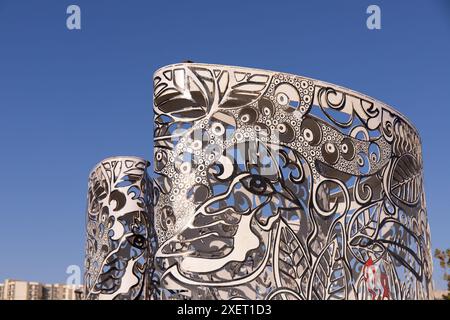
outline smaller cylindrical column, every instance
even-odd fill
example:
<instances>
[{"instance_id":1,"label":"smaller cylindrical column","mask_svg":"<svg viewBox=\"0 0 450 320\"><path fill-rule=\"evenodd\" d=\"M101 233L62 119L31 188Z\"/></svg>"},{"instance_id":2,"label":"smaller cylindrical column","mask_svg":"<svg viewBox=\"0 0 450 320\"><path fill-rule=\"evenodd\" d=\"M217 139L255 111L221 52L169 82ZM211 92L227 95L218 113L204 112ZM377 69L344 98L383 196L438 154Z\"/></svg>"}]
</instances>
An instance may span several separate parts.
<instances>
[{"instance_id":1,"label":"smaller cylindrical column","mask_svg":"<svg viewBox=\"0 0 450 320\"><path fill-rule=\"evenodd\" d=\"M87 236L86 245L84 288L86 299L93 300L98 299L102 300L123 299L148 299L152 268L148 264L151 259L155 244L152 219L152 197L153 191L151 181L147 173L148 161L142 158L125 156L108 158L100 162L90 173L88 187L86 225Z\"/></svg>"}]
</instances>

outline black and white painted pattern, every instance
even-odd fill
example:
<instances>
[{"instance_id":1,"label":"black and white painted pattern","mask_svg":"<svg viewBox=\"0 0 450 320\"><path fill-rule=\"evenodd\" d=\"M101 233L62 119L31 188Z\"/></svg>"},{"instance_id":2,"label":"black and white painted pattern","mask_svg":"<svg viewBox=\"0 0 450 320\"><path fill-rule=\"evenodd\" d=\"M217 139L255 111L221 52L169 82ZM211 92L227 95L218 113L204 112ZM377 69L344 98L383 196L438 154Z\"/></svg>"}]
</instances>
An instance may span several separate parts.
<instances>
[{"instance_id":1,"label":"black and white painted pattern","mask_svg":"<svg viewBox=\"0 0 450 320\"><path fill-rule=\"evenodd\" d=\"M135 157L114 157L103 160L92 171L89 176L86 225L87 231L84 286L86 299L119 300L148 299L152 286L152 263L156 245L156 239L153 226L152 184L146 172L148 165L146 160Z\"/></svg>"},{"instance_id":2,"label":"black and white painted pattern","mask_svg":"<svg viewBox=\"0 0 450 320\"><path fill-rule=\"evenodd\" d=\"M88 194L85 293L88 299L428 299L432 293L430 242L422 177L421 143L415 128L402 116L390 107L369 97L335 85L295 75L246 68L188 63L163 67L154 74L155 131L154 136L154 167L156 175L152 185L146 173L148 161L134 157L117 157L104 160L90 173Z\"/></svg>"},{"instance_id":3,"label":"black and white painted pattern","mask_svg":"<svg viewBox=\"0 0 450 320\"><path fill-rule=\"evenodd\" d=\"M154 141L155 191L154 226L158 242L158 248L153 261L157 286L151 293L155 299L425 299L430 297L432 266L430 251L430 237L422 179L422 160L420 139L415 129L405 118L388 106L369 97L335 85L295 75L246 68L190 63L184 63L161 68L154 75L154 100L155 122Z\"/></svg>"}]
</instances>

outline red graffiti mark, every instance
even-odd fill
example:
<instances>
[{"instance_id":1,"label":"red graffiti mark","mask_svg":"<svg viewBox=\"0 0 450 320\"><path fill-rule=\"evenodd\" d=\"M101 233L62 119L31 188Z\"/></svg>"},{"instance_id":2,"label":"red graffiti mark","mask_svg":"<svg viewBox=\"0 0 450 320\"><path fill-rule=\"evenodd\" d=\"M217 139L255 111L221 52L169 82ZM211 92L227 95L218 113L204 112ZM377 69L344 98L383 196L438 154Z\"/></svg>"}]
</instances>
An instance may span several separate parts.
<instances>
[{"instance_id":1,"label":"red graffiti mark","mask_svg":"<svg viewBox=\"0 0 450 320\"><path fill-rule=\"evenodd\" d=\"M383 272L382 272L378 266L374 264L373 260L369 256L369 258L364 265L363 270L363 278L366 283L368 292L371 294L372 300L385 299L389 299L389 294L390 292L389 287L389 283L387 275Z\"/></svg>"},{"instance_id":2,"label":"red graffiti mark","mask_svg":"<svg viewBox=\"0 0 450 320\"><path fill-rule=\"evenodd\" d=\"M383 291L382 300L387 299L389 299L389 293L390 295L389 287L389 283L387 275L385 273L381 273L381 274L380 278L383 289Z\"/></svg>"}]
</instances>

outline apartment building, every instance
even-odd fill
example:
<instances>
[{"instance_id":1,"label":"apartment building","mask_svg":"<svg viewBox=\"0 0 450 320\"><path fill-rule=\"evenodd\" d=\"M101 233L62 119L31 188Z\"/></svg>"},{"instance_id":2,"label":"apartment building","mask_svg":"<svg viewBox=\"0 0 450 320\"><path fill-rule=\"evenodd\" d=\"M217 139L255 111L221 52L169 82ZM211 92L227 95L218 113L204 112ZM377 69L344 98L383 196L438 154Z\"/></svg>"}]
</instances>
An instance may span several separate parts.
<instances>
[{"instance_id":1,"label":"apartment building","mask_svg":"<svg viewBox=\"0 0 450 320\"><path fill-rule=\"evenodd\" d=\"M78 300L82 297L76 297L79 296L81 292L81 286L72 285L56 284L45 284L44 287L44 300Z\"/></svg>"},{"instance_id":2,"label":"apartment building","mask_svg":"<svg viewBox=\"0 0 450 320\"><path fill-rule=\"evenodd\" d=\"M78 300L82 298L81 293L81 286L60 284L44 284L36 282L32 282L19 280L6 279L4 283L0 285L0 300Z\"/></svg>"}]
</instances>

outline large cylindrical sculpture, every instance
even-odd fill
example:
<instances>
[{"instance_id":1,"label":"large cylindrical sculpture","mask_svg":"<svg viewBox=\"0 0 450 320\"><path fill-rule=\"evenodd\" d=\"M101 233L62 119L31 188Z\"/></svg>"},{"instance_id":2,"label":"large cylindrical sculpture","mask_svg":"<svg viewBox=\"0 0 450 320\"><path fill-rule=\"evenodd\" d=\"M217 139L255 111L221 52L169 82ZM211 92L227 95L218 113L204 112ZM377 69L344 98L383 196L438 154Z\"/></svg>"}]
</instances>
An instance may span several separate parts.
<instances>
[{"instance_id":1,"label":"large cylindrical sculpture","mask_svg":"<svg viewBox=\"0 0 450 320\"><path fill-rule=\"evenodd\" d=\"M190 63L165 66L154 74L155 139L154 143L157 201L155 207L155 227L159 246L154 259L155 274L159 282L157 299L425 299L431 297L432 262L430 252L430 240L422 178L422 159L420 139L416 130L405 117L385 104L359 93L331 84L295 75L247 68Z\"/></svg>"},{"instance_id":2,"label":"large cylindrical sculpture","mask_svg":"<svg viewBox=\"0 0 450 320\"><path fill-rule=\"evenodd\" d=\"M137 157L113 157L101 161L91 172L89 176L86 223L87 233L84 282L86 299L118 299L122 300L139 299L148 299L152 288L152 267L153 255L156 244L153 223L152 185L147 173L148 161Z\"/></svg>"}]
</instances>

